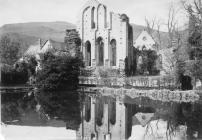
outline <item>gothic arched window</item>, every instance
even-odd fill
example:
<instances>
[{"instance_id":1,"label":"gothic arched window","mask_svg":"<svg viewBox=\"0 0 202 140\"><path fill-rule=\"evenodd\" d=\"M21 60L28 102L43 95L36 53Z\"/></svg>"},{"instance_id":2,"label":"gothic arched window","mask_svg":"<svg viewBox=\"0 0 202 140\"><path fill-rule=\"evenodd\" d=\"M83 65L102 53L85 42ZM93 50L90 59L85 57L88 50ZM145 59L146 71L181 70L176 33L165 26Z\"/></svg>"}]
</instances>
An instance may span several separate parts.
<instances>
[{"instance_id":1,"label":"gothic arched window","mask_svg":"<svg viewBox=\"0 0 202 140\"><path fill-rule=\"evenodd\" d=\"M116 66L116 40L114 39L112 39L110 43L110 48L111 46L110 50L110 54L111 66Z\"/></svg>"},{"instance_id":2,"label":"gothic arched window","mask_svg":"<svg viewBox=\"0 0 202 140\"><path fill-rule=\"evenodd\" d=\"M86 41L85 46L85 58L86 64L87 66L91 66L91 43L88 41Z\"/></svg>"},{"instance_id":3,"label":"gothic arched window","mask_svg":"<svg viewBox=\"0 0 202 140\"><path fill-rule=\"evenodd\" d=\"M94 29L95 27L95 8L94 6L91 10L91 28Z\"/></svg>"},{"instance_id":4,"label":"gothic arched window","mask_svg":"<svg viewBox=\"0 0 202 140\"><path fill-rule=\"evenodd\" d=\"M96 40L96 52L97 56L96 54L97 60L97 65L99 66L103 66L104 64L104 43L102 37L98 37Z\"/></svg>"},{"instance_id":5,"label":"gothic arched window","mask_svg":"<svg viewBox=\"0 0 202 140\"><path fill-rule=\"evenodd\" d=\"M91 98L87 96L85 100L85 119L88 123L90 121L91 117Z\"/></svg>"}]
</instances>

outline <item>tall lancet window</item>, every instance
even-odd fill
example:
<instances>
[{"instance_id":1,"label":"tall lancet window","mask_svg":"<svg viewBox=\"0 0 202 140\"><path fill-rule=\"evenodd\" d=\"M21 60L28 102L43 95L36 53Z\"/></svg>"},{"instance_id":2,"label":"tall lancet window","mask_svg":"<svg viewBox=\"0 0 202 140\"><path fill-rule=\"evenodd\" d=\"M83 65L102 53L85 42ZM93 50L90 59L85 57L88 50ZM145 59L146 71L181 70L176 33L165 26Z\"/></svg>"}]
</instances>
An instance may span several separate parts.
<instances>
[{"instance_id":1,"label":"tall lancet window","mask_svg":"<svg viewBox=\"0 0 202 140\"><path fill-rule=\"evenodd\" d=\"M102 37L98 37L96 41L96 52L97 56L96 54L97 60L96 58L97 62L98 67L99 66L103 66L104 64L104 43Z\"/></svg>"},{"instance_id":2,"label":"tall lancet window","mask_svg":"<svg viewBox=\"0 0 202 140\"><path fill-rule=\"evenodd\" d=\"M111 54L110 52L111 57L110 55L111 61L111 66L116 66L116 40L114 39L112 39L110 43L110 48L111 46L110 50Z\"/></svg>"},{"instance_id":3,"label":"tall lancet window","mask_svg":"<svg viewBox=\"0 0 202 140\"><path fill-rule=\"evenodd\" d=\"M91 28L94 29L95 27L95 8L94 6L91 10Z\"/></svg>"},{"instance_id":4,"label":"tall lancet window","mask_svg":"<svg viewBox=\"0 0 202 140\"><path fill-rule=\"evenodd\" d=\"M88 41L86 41L85 46L85 56L86 66L91 66L91 43Z\"/></svg>"}]
</instances>

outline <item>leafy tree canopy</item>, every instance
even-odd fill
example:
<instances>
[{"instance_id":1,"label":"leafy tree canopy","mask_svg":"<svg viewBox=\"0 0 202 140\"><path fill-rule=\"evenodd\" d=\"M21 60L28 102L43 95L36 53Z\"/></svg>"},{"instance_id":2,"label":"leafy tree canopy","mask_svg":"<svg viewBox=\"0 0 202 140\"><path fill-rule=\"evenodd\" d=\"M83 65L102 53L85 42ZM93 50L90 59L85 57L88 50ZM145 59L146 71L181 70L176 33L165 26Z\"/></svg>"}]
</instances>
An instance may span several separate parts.
<instances>
[{"instance_id":1,"label":"leafy tree canopy","mask_svg":"<svg viewBox=\"0 0 202 140\"><path fill-rule=\"evenodd\" d=\"M78 89L80 69L83 65L82 56L79 49L80 43L80 39L76 30L68 30L65 38L65 42L68 48L68 52L63 55L57 54L53 54L49 52L46 53L41 56L40 65L40 70L36 72L36 81L37 85L36 86L38 90L36 93L36 96L41 106L45 113L46 113L52 118L56 117L66 122L66 127L69 129L78 129L80 122L80 108L79 95L77 89Z\"/></svg>"},{"instance_id":2,"label":"leafy tree canopy","mask_svg":"<svg viewBox=\"0 0 202 140\"><path fill-rule=\"evenodd\" d=\"M78 57L66 56L57 56L50 53L46 53L41 61L41 70L37 72L36 76L36 80L37 86L39 90L36 95L37 98L41 106L45 113L46 113L52 118L56 117L66 122L66 127L69 129L78 129L79 123L80 125L80 110L79 95L77 91L78 87L79 79L78 79L80 72L80 68L83 64L82 60Z\"/></svg>"},{"instance_id":3,"label":"leafy tree canopy","mask_svg":"<svg viewBox=\"0 0 202 140\"><path fill-rule=\"evenodd\" d=\"M2 63L10 65L14 64L18 59L19 58L18 54L20 46L20 43L18 42L13 41L7 36L3 36L0 41L0 63Z\"/></svg>"},{"instance_id":4,"label":"leafy tree canopy","mask_svg":"<svg viewBox=\"0 0 202 140\"><path fill-rule=\"evenodd\" d=\"M158 56L155 51L151 50L140 50L142 51L136 50L137 51L137 55L142 58L142 60L141 58L142 62L136 65L139 65L136 71L136 73L141 75L145 73L148 73L150 75L156 75L160 72L159 71L156 66L156 62L158 58Z\"/></svg>"},{"instance_id":5,"label":"leafy tree canopy","mask_svg":"<svg viewBox=\"0 0 202 140\"><path fill-rule=\"evenodd\" d=\"M73 90L77 89L79 80L78 77L80 72L80 68L82 65L82 60L77 57L65 56L56 56L50 53L46 53L41 61L41 68L42 70L38 72L36 77L37 83L37 87L43 90L49 91L56 90L62 90L69 89Z\"/></svg>"}]
</instances>

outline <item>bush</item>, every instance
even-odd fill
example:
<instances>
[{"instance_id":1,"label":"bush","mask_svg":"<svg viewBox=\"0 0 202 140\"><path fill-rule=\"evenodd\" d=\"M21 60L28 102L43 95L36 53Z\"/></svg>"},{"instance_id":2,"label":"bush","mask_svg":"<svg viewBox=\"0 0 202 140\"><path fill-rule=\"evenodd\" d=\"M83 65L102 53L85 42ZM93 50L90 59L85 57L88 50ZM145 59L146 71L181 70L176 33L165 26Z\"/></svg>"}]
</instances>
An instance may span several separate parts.
<instances>
[{"instance_id":1,"label":"bush","mask_svg":"<svg viewBox=\"0 0 202 140\"><path fill-rule=\"evenodd\" d=\"M7 121L19 120L18 124L20 122L22 117L23 117L23 114L26 114L27 111L34 110L36 105L36 102L33 94L32 93L30 97L27 93L19 92L17 92L12 94L8 94L6 93L1 95L1 112L2 122L7 123L8 123Z\"/></svg>"},{"instance_id":2,"label":"bush","mask_svg":"<svg viewBox=\"0 0 202 140\"><path fill-rule=\"evenodd\" d=\"M151 50L143 50L138 52L138 56L141 56L142 58L142 62L138 64L137 68L138 66L138 68L136 72L137 75L145 75L143 74L152 75L158 75L160 71L160 70L157 69L156 65L156 61L158 57L155 51Z\"/></svg>"},{"instance_id":3,"label":"bush","mask_svg":"<svg viewBox=\"0 0 202 140\"><path fill-rule=\"evenodd\" d=\"M76 90L78 87L79 79L78 79L80 72L80 68L82 65L82 59L81 61L78 57L64 56L54 56L54 55L50 53L46 53L48 54L45 54L43 60L41 60L41 66L42 70L37 73L36 78L37 86L38 88L44 90L49 91L56 90L54 91L61 90L67 90L65 89Z\"/></svg>"},{"instance_id":4,"label":"bush","mask_svg":"<svg viewBox=\"0 0 202 140\"><path fill-rule=\"evenodd\" d=\"M118 69L104 68L99 68L98 71L100 77L104 78L115 77L120 76L120 71Z\"/></svg>"},{"instance_id":5,"label":"bush","mask_svg":"<svg viewBox=\"0 0 202 140\"><path fill-rule=\"evenodd\" d=\"M3 36L0 39L0 63L8 64L9 65L13 65L19 58L19 51L20 45L21 47L20 41L17 41L11 40L11 38L7 35Z\"/></svg>"},{"instance_id":6,"label":"bush","mask_svg":"<svg viewBox=\"0 0 202 140\"><path fill-rule=\"evenodd\" d=\"M1 70L1 80L2 84L8 85L11 84L25 84L28 80L28 74L27 70L23 69L24 70L20 69L15 69L14 67L6 65L4 65Z\"/></svg>"},{"instance_id":7,"label":"bush","mask_svg":"<svg viewBox=\"0 0 202 140\"><path fill-rule=\"evenodd\" d=\"M79 81L80 68L83 64L80 58L79 57L63 56L56 56L50 53L46 53L41 61L41 71L38 71L36 75L36 81L38 90L35 95L41 106L44 112L48 114L51 118L57 117L57 118L66 122L66 127L69 128L74 129L78 129L80 122L80 112L79 93L77 92Z\"/></svg>"},{"instance_id":8,"label":"bush","mask_svg":"<svg viewBox=\"0 0 202 140\"><path fill-rule=\"evenodd\" d=\"M67 123L67 128L76 129L77 129L80 123L80 109L79 96L77 91L63 90L65 91L44 91L40 90L36 93L36 97L41 106L43 111L47 114L48 114L50 118L54 118L56 117L59 119L57 120L62 120ZM71 122L73 123L70 123Z\"/></svg>"},{"instance_id":9,"label":"bush","mask_svg":"<svg viewBox=\"0 0 202 140\"><path fill-rule=\"evenodd\" d=\"M181 73L185 72L188 73L192 76L201 80L202 80L202 60L200 60L196 61L198 60L194 61L196 60L192 60L187 62L186 63L183 70L185 70Z\"/></svg>"}]
</instances>

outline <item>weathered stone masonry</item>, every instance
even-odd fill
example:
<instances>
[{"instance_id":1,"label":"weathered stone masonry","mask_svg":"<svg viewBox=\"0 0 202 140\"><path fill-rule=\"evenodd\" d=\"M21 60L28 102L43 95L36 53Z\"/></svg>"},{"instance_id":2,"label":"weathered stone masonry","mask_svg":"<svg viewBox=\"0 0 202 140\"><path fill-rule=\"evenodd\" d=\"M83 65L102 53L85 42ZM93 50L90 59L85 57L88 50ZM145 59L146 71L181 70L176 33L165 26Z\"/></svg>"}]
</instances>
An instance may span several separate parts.
<instances>
[{"instance_id":1,"label":"weathered stone masonry","mask_svg":"<svg viewBox=\"0 0 202 140\"><path fill-rule=\"evenodd\" d=\"M117 68L124 67L124 63L126 58L128 58L128 67L130 68L133 63L133 45L133 35L132 28L129 23L129 18L125 14L119 15L121 14L116 14L112 12L107 13L107 7L96 0L91 0L86 3L82 9L80 14L79 19L77 26L77 30L78 30L82 41L81 50L83 54L86 66L94 67L97 66L101 66Z\"/></svg>"}]
</instances>

